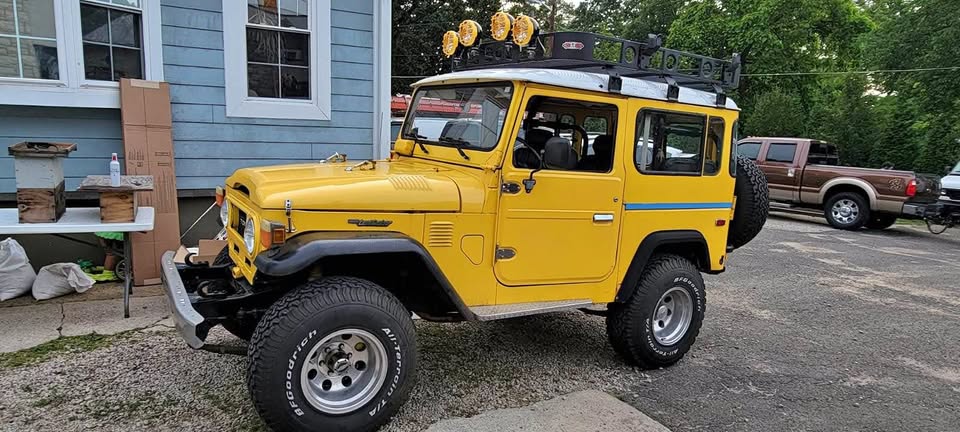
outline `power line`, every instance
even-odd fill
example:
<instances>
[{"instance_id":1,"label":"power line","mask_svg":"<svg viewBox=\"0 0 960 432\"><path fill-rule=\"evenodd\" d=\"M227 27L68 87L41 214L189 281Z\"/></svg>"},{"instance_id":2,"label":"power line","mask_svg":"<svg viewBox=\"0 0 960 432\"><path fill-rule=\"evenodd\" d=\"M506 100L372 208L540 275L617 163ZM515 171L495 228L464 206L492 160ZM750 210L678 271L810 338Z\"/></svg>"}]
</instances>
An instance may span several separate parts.
<instances>
[{"instance_id":1,"label":"power line","mask_svg":"<svg viewBox=\"0 0 960 432\"><path fill-rule=\"evenodd\" d=\"M792 72L770 73L744 74L740 75L744 77L783 76L798 76L821 75L844 75L861 74L866 75L878 73L907 73L920 72L943 71L960 71L960 66L955 66L951 67L925 68L903 69L871 70L869 71L833 71L811 72ZM394 76L393 79L419 79L426 78L429 76Z\"/></svg>"},{"instance_id":2,"label":"power line","mask_svg":"<svg viewBox=\"0 0 960 432\"><path fill-rule=\"evenodd\" d=\"M792 72L770 73L742 74L741 76L746 77L777 76L793 76L816 75L845 75L860 74L867 75L877 73L906 73L917 72L940 71L955 71L960 70L960 66L952 67L925 68L905 69L872 70L868 71L833 71L811 72Z\"/></svg>"}]
</instances>

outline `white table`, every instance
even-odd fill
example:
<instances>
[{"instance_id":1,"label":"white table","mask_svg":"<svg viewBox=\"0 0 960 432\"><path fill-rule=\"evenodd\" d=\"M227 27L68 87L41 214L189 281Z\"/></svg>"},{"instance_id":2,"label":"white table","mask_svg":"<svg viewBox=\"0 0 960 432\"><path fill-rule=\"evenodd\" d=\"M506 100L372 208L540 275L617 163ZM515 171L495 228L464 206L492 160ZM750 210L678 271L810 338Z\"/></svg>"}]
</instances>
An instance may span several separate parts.
<instances>
[{"instance_id":1,"label":"white table","mask_svg":"<svg viewBox=\"0 0 960 432\"><path fill-rule=\"evenodd\" d=\"M129 318L129 296L132 290L133 279L131 271L133 262L131 251L130 232L148 232L154 229L155 210L151 207L138 207L135 222L115 223L104 223L100 221L100 208L68 208L57 223L19 223L18 209L0 209L0 235L49 234L71 234L105 232L122 232L124 236L124 256L125 264L123 303L124 301L124 317Z\"/></svg>"}]
</instances>

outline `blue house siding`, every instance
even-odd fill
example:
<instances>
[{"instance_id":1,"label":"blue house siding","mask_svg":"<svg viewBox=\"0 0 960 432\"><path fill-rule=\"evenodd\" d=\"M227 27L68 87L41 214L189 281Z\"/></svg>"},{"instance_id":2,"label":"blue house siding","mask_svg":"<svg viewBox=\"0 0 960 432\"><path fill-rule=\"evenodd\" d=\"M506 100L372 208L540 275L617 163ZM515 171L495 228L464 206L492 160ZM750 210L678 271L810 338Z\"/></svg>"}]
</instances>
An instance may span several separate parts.
<instances>
[{"instance_id":1,"label":"blue house siding","mask_svg":"<svg viewBox=\"0 0 960 432\"><path fill-rule=\"evenodd\" d=\"M374 0L333 0L331 8L331 93L332 112L330 121L289 120L227 117L225 107L222 2L236 0L161 0L164 79L171 84L174 148L179 189L208 189L217 186L236 169L251 166L319 160L335 152L346 153L352 160L373 157L374 123Z\"/></svg>"},{"instance_id":2,"label":"blue house siding","mask_svg":"<svg viewBox=\"0 0 960 432\"><path fill-rule=\"evenodd\" d=\"M11 193L16 191L14 165L13 159L8 155L6 148L10 145L25 141L55 141L76 143L79 148L66 159L64 166L67 192L76 190L81 180L88 175L101 174L109 174L109 154L115 152L122 157L122 144L120 110L102 109L14 106L0 105L0 169L0 193Z\"/></svg>"}]
</instances>

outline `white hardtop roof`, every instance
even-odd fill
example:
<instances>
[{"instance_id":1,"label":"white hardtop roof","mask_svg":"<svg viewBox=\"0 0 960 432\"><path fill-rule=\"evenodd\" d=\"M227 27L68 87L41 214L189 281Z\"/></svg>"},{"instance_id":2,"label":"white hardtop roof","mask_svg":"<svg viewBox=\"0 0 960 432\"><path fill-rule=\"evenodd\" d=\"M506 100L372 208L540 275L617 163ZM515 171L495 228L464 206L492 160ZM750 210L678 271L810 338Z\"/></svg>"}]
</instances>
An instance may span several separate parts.
<instances>
[{"instance_id":1,"label":"white hardtop roof","mask_svg":"<svg viewBox=\"0 0 960 432\"><path fill-rule=\"evenodd\" d=\"M591 91L607 93L608 75L596 73L554 69L516 68L491 68L454 72L425 78L413 84L414 87L431 84L458 84L476 82L505 81L521 81ZM667 84L648 80L623 77L620 95L656 100L667 101ZM717 94L680 86L678 102L688 104L712 107L716 107ZM735 102L728 96L725 109L740 110Z\"/></svg>"}]
</instances>

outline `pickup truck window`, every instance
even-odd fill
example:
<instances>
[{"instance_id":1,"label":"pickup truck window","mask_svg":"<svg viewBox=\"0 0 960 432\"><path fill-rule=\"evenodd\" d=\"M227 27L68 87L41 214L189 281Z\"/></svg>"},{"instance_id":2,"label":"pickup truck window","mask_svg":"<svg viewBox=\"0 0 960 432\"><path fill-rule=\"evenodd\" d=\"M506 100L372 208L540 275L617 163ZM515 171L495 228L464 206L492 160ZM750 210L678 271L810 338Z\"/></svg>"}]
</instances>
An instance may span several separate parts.
<instances>
[{"instance_id":1,"label":"pickup truck window","mask_svg":"<svg viewBox=\"0 0 960 432\"><path fill-rule=\"evenodd\" d=\"M792 163L794 160L797 145L794 143L773 143L769 146L765 160L768 162L773 162Z\"/></svg>"},{"instance_id":2,"label":"pickup truck window","mask_svg":"<svg viewBox=\"0 0 960 432\"><path fill-rule=\"evenodd\" d=\"M761 143L751 142L740 143L737 147L737 153L751 160L756 161L758 157L761 147Z\"/></svg>"},{"instance_id":3,"label":"pickup truck window","mask_svg":"<svg viewBox=\"0 0 960 432\"><path fill-rule=\"evenodd\" d=\"M706 146L704 158L705 161L703 170L705 175L716 175L719 171L721 163L722 151L724 141L725 123L723 118L715 117L710 117L709 126Z\"/></svg>"},{"instance_id":4,"label":"pickup truck window","mask_svg":"<svg viewBox=\"0 0 960 432\"><path fill-rule=\"evenodd\" d=\"M644 110L638 115L637 126L637 144L635 150L635 164L643 174L701 175L703 167L703 159L706 125L706 117L702 116L669 112Z\"/></svg>"},{"instance_id":5,"label":"pickup truck window","mask_svg":"<svg viewBox=\"0 0 960 432\"><path fill-rule=\"evenodd\" d=\"M815 164L835 166L839 166L839 158L836 146L827 143L819 142L812 142L809 151L807 161L808 164Z\"/></svg>"}]
</instances>

